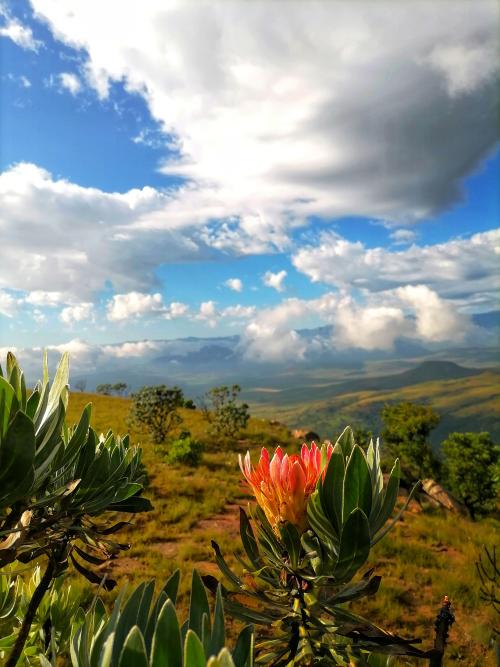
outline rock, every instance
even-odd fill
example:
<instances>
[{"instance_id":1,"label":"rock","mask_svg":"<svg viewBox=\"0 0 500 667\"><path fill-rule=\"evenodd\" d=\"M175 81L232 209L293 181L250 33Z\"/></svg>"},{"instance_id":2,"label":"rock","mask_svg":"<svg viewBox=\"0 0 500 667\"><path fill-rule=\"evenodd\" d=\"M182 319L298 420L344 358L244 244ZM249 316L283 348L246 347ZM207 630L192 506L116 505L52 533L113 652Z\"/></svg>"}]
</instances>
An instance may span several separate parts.
<instances>
[{"instance_id":1,"label":"rock","mask_svg":"<svg viewBox=\"0 0 500 667\"><path fill-rule=\"evenodd\" d=\"M436 507L442 507L448 510L465 516L467 513L463 505L456 500L451 494L433 479L426 479L422 481L422 492L426 494L428 500Z\"/></svg>"}]
</instances>

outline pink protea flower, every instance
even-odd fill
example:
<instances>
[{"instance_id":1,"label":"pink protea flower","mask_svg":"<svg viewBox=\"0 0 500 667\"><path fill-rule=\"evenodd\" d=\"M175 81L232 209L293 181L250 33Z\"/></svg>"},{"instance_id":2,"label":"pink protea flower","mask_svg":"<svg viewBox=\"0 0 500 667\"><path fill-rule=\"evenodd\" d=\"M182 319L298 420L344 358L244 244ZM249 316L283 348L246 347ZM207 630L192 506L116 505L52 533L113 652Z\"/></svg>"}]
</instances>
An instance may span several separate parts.
<instances>
[{"instance_id":1,"label":"pink protea flower","mask_svg":"<svg viewBox=\"0 0 500 667\"><path fill-rule=\"evenodd\" d=\"M240 467L245 478L252 490L258 503L265 513L267 518L275 530L280 523L287 521L295 525L301 533L307 529L307 504L309 497L315 489L317 481L323 470L322 461L322 451L326 446L326 461L330 459L333 449L332 444L324 445L321 449L313 442L310 448L305 444L302 445L300 455L287 455L278 445L271 460L267 449L262 448L260 459L256 467L252 465L249 452L243 457L239 456Z\"/></svg>"}]
</instances>

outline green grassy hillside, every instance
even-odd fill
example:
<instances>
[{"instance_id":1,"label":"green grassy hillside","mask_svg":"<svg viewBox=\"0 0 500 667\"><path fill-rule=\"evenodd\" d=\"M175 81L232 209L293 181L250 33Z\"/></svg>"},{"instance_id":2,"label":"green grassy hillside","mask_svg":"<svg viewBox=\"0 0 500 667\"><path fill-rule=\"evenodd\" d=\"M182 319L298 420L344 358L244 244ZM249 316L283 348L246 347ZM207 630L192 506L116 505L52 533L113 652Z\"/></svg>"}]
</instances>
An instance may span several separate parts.
<instances>
[{"instance_id":1,"label":"green grassy hillside","mask_svg":"<svg viewBox=\"0 0 500 667\"><path fill-rule=\"evenodd\" d=\"M325 438L347 423L364 426L378 433L381 426L379 416L384 403L407 401L430 404L440 414L441 422L432 435L433 443L438 445L451 431L489 431L494 439L500 439L500 374L488 371L455 379L422 382L385 389L383 381L379 383L380 387L355 391L347 390L348 384L344 383L339 387L330 386L330 396L321 400L312 400L315 392L307 392L306 402L282 405L275 394L269 397L269 402L276 400L276 404L251 403L252 411L260 416L279 419L290 426L316 430Z\"/></svg>"},{"instance_id":2,"label":"green grassy hillside","mask_svg":"<svg viewBox=\"0 0 500 667\"><path fill-rule=\"evenodd\" d=\"M93 424L99 431L111 428L120 433L130 431L133 441L142 443L149 482L147 494L154 506L153 511L133 519L134 525L120 538L133 544L131 549L112 563L112 573L121 583L136 582L153 577L163 581L177 566L182 569L185 592L191 570L195 565L204 573L219 574L213 562L210 539L218 540L227 555L239 551L238 524L238 504L245 506L249 499L238 468L237 454L249 448L257 459L261 445L272 446L279 443L291 450L297 446L284 426L259 419L252 419L247 430L238 441L227 443L210 442L201 465L195 469L178 466L167 466L164 461L165 447L151 446L145 434L127 427L130 399L72 393L68 412L69 422L74 421L88 400L94 403ZM494 613L481 603L474 564L482 544L491 544L500 525L493 519L475 523L436 511L421 512L416 504L389 537L378 544L372 555L371 563L383 577L382 586L376 597L368 599L359 610L392 629L422 638L425 646L429 646L433 636L433 621L443 595L448 594L453 600L457 621L451 632L447 662L451 664L494 666L493 657L486 646ZM182 428L189 428L196 437L206 441L206 425L199 411L184 410ZM339 429L334 429L327 434L333 438Z\"/></svg>"}]
</instances>

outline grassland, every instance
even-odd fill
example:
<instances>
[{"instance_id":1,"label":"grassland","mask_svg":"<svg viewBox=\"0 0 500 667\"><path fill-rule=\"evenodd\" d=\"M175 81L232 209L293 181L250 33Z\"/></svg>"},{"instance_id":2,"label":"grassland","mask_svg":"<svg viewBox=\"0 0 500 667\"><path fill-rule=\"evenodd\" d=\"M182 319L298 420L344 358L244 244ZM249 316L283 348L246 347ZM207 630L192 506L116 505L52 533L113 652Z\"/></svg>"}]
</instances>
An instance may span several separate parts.
<instances>
[{"instance_id":1,"label":"grassland","mask_svg":"<svg viewBox=\"0 0 500 667\"><path fill-rule=\"evenodd\" d=\"M389 390L336 391L335 387L330 384L330 396L323 400L314 400L314 389L308 390L309 400L305 403L293 402L283 405L279 396L274 394L267 405L261 402L251 403L253 413L263 417L278 419L292 427L312 429L323 437L328 437L347 423L363 425L379 434L381 426L379 416L383 404L400 401L407 401L430 404L440 414L441 422L432 435L433 444L438 445L451 431L489 431L494 438L500 439L500 374L492 372L486 372L468 377L451 380L424 382Z\"/></svg>"},{"instance_id":2,"label":"grassland","mask_svg":"<svg viewBox=\"0 0 500 667\"><path fill-rule=\"evenodd\" d=\"M236 454L250 448L256 457L261 445L272 446L279 443L290 449L297 447L285 426L262 419L251 419L247 430L237 442L209 443L202 463L196 470L181 466L169 467L164 462L165 448L150 445L146 434L128 427L127 419L130 403L128 399L84 394L71 394L68 421L74 421L85 404L90 401L94 403L93 424L99 430L112 429L121 433L130 432L133 441L142 443L149 480L147 494L154 506L153 512L134 518L134 524L122 538L131 542L132 548L113 563L112 574L122 583L139 581L155 577L162 582L177 566L182 570L184 596L192 568L197 567L204 573L219 574L213 563L210 539L218 541L226 553L239 552L237 529L238 505L245 505L249 499L241 483ZM499 526L493 518L475 524L466 519L414 506L390 536L377 545L371 556L371 563L383 577L382 586L376 597L369 599L356 608L385 626L405 634L421 637L425 646L429 646L433 636L433 621L443 594L448 594L453 599L457 620L451 632L447 663L488 667L495 662L486 645L494 622L493 611L481 602L474 564L482 544L492 545ZM182 412L187 428L198 438L206 441L206 425L199 411Z\"/></svg>"}]
</instances>

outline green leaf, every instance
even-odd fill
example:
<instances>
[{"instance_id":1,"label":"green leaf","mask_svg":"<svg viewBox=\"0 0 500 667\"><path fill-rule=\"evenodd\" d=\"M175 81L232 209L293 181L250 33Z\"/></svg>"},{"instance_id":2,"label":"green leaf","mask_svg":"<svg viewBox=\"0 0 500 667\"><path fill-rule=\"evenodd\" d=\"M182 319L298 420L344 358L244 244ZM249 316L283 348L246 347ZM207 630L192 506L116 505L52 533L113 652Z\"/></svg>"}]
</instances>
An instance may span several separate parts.
<instances>
[{"instance_id":1,"label":"green leaf","mask_svg":"<svg viewBox=\"0 0 500 667\"><path fill-rule=\"evenodd\" d=\"M348 517L344 525L341 537L339 554L336 566L334 572L334 576L337 582L341 583L350 581L354 575L366 561L368 557L370 549L370 535L367 517L361 509L356 508Z\"/></svg>"},{"instance_id":2,"label":"green leaf","mask_svg":"<svg viewBox=\"0 0 500 667\"><path fill-rule=\"evenodd\" d=\"M35 454L35 439L33 423L24 413L19 411L11 422L4 438L0 443L0 498L6 499L10 494L9 503L21 496L33 480L34 475L33 466Z\"/></svg>"},{"instance_id":3,"label":"green leaf","mask_svg":"<svg viewBox=\"0 0 500 667\"><path fill-rule=\"evenodd\" d=\"M190 603L189 614L189 620L188 627L196 633L198 637L202 637L203 625L203 614L206 614L210 620L210 613L209 604L205 588L201 578L197 570L194 568L192 576L192 583Z\"/></svg>"},{"instance_id":4,"label":"green leaf","mask_svg":"<svg viewBox=\"0 0 500 667\"><path fill-rule=\"evenodd\" d=\"M182 667L182 652L181 635L175 608L170 599L165 602L160 612L153 637L151 653L150 667Z\"/></svg>"},{"instance_id":5,"label":"green leaf","mask_svg":"<svg viewBox=\"0 0 500 667\"><path fill-rule=\"evenodd\" d=\"M247 515L244 509L240 506L240 534L243 546L248 557L253 566L258 570L262 564L256 539L251 525Z\"/></svg>"},{"instance_id":6,"label":"green leaf","mask_svg":"<svg viewBox=\"0 0 500 667\"><path fill-rule=\"evenodd\" d=\"M137 626L133 626L127 636L121 652L118 664L118 667L148 667L148 663L144 639Z\"/></svg>"},{"instance_id":7,"label":"green leaf","mask_svg":"<svg viewBox=\"0 0 500 667\"><path fill-rule=\"evenodd\" d=\"M221 584L219 584L217 588L213 627L209 649L209 655L217 655L220 650L225 646L225 626L224 609L223 605Z\"/></svg>"},{"instance_id":8,"label":"green leaf","mask_svg":"<svg viewBox=\"0 0 500 667\"><path fill-rule=\"evenodd\" d=\"M254 641L254 631L252 625L248 625L243 628L238 637L235 648L232 655L235 667L253 667Z\"/></svg>"},{"instance_id":9,"label":"green leaf","mask_svg":"<svg viewBox=\"0 0 500 667\"><path fill-rule=\"evenodd\" d=\"M300 535L294 525L288 522L280 526L280 533L289 558L291 569L297 569L299 564L301 542L300 541Z\"/></svg>"},{"instance_id":10,"label":"green leaf","mask_svg":"<svg viewBox=\"0 0 500 667\"><path fill-rule=\"evenodd\" d=\"M187 632L184 647L184 663L185 667L206 667L206 659L202 643L193 630L189 629Z\"/></svg>"},{"instance_id":11,"label":"green leaf","mask_svg":"<svg viewBox=\"0 0 500 667\"><path fill-rule=\"evenodd\" d=\"M347 464L345 473L343 491L343 500L342 519L343 523L355 508L361 508L366 516L370 515L372 496L371 476L364 453L358 445L355 445Z\"/></svg>"},{"instance_id":12,"label":"green leaf","mask_svg":"<svg viewBox=\"0 0 500 667\"><path fill-rule=\"evenodd\" d=\"M321 508L330 521L336 533L337 537L340 537L342 526L342 514L343 488L345 469L344 456L340 444L337 444L334 448L326 470L324 480L319 479L318 488L320 498Z\"/></svg>"},{"instance_id":13,"label":"green leaf","mask_svg":"<svg viewBox=\"0 0 500 667\"><path fill-rule=\"evenodd\" d=\"M163 590L171 601L175 605L177 597L180 579L180 568L174 571L165 584L162 590Z\"/></svg>"},{"instance_id":14,"label":"green leaf","mask_svg":"<svg viewBox=\"0 0 500 667\"><path fill-rule=\"evenodd\" d=\"M400 480L400 464L399 459L396 459L389 478L381 508L378 514L371 523L371 533L373 537L383 526L392 514L397 500Z\"/></svg>"},{"instance_id":15,"label":"green leaf","mask_svg":"<svg viewBox=\"0 0 500 667\"><path fill-rule=\"evenodd\" d=\"M339 437L336 442L340 447L342 451L343 455L346 460L350 457L352 450L355 444L353 432L351 427L347 426L343 431Z\"/></svg>"}]
</instances>

